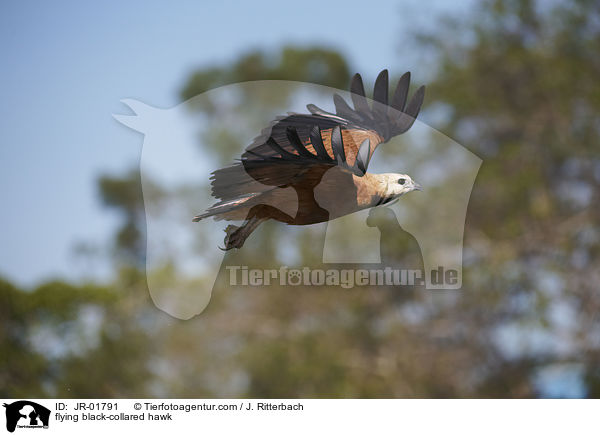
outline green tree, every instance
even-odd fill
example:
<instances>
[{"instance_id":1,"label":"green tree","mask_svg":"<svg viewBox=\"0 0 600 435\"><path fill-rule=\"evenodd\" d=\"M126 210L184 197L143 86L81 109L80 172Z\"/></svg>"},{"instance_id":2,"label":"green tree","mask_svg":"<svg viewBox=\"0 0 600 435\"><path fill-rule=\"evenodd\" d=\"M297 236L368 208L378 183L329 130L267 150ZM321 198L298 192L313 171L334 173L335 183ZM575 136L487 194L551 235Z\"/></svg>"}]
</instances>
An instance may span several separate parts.
<instances>
[{"instance_id":1,"label":"green tree","mask_svg":"<svg viewBox=\"0 0 600 435\"><path fill-rule=\"evenodd\" d=\"M193 73L188 79L181 92L182 98L186 100L212 89L229 84L257 80L281 80L305 82L340 88L346 88L349 79L350 73L346 60L335 50L318 47L306 48L300 48L288 46L277 52L254 51L244 54L236 61L229 65L204 69Z\"/></svg>"},{"instance_id":2,"label":"green tree","mask_svg":"<svg viewBox=\"0 0 600 435\"><path fill-rule=\"evenodd\" d=\"M473 256L465 278L467 285L459 305L463 324L478 331L474 338L490 343L483 361L479 361L482 381L478 389L485 395L536 395L534 379L547 368L555 368L582 373L590 396L598 396L597 384L598 344L591 332L597 322L598 305L596 277L600 262L597 240L600 214L594 204L598 201L599 133L597 120L600 107L599 63L594 60L600 46L600 9L597 2L584 1L562 2L551 8L545 2L498 0L485 2L471 20L454 22L434 35L421 35L420 40L437 54L439 65L435 81L429 88L429 103L447 108L449 116L442 130L485 159L473 191L468 213L465 246L471 247ZM495 338L502 332L519 352L502 350ZM468 38L452 37L458 27Z\"/></svg>"},{"instance_id":3,"label":"green tree","mask_svg":"<svg viewBox=\"0 0 600 435\"><path fill-rule=\"evenodd\" d=\"M147 294L143 286L125 295L113 288L94 285L75 286L59 281L49 282L33 290L19 289L4 281L0 281L0 296L3 302L0 319L2 367L0 378L0 394L5 397L126 397L147 395L151 378L149 365L152 343L142 321L147 309Z\"/></svg>"}]
</instances>

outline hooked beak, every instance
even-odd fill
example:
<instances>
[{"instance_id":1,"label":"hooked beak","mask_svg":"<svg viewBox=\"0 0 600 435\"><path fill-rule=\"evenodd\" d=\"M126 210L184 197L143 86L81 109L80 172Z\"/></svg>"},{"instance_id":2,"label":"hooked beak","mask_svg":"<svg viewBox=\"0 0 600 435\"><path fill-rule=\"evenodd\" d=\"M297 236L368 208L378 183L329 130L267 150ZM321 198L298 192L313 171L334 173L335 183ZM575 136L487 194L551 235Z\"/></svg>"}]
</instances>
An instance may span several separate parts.
<instances>
[{"instance_id":1,"label":"hooked beak","mask_svg":"<svg viewBox=\"0 0 600 435\"><path fill-rule=\"evenodd\" d=\"M413 190L423 191L421 190L423 190L422 186L418 183L417 182L413 182Z\"/></svg>"}]
</instances>

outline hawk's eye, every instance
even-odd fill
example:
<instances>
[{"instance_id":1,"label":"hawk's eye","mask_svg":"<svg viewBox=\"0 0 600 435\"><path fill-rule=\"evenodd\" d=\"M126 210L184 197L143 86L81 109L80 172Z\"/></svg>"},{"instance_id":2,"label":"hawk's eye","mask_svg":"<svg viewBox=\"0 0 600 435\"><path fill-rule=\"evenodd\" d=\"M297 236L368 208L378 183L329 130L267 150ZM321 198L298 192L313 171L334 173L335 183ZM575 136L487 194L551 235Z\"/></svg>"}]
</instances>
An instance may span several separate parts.
<instances>
[{"instance_id":1,"label":"hawk's eye","mask_svg":"<svg viewBox=\"0 0 600 435\"><path fill-rule=\"evenodd\" d=\"M398 182L400 185L404 185L406 181L406 179L402 178L401 177L398 181Z\"/></svg>"}]
</instances>

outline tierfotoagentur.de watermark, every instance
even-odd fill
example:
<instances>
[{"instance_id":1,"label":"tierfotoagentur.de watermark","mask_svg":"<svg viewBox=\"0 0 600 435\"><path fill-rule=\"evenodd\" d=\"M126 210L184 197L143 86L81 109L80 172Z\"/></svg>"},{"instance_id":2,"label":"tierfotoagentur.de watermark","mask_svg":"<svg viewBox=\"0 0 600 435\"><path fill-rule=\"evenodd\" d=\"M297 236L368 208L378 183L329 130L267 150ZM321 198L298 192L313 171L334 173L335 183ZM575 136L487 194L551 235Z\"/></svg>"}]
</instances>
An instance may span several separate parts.
<instances>
[{"instance_id":1,"label":"tierfotoagentur.de watermark","mask_svg":"<svg viewBox=\"0 0 600 435\"><path fill-rule=\"evenodd\" d=\"M313 269L306 267L295 269L283 266L278 269L251 269L246 266L235 265L225 267L229 272L229 284L237 286L267 286L271 285L288 286L339 286L346 289L363 286L421 286L425 284L424 270L414 269L395 269L388 267L381 269ZM458 279L458 271L453 269L444 270L443 266L430 271L431 281L438 285L446 284L455 285Z\"/></svg>"},{"instance_id":2,"label":"tierfotoagentur.de watermark","mask_svg":"<svg viewBox=\"0 0 600 435\"><path fill-rule=\"evenodd\" d=\"M231 286L297 286L359 288L370 286L402 288L413 286L429 290L459 290L462 286L463 239L465 220L471 192L482 160L465 147L421 121L413 119L408 130L385 141L386 156L378 153L371 159L379 140L373 132L367 143L362 129L354 130L355 139L342 135L336 143L350 154L336 154L331 146L331 131L310 123L322 115L312 115L307 105L321 104L325 111L335 111L334 96L339 95L347 101L352 101L352 92L296 81L264 80L232 84L208 91L168 109L157 108L136 100L126 99L122 102L134 113L114 115L117 120L144 135L140 169L146 226L145 266L148 289L156 307L179 319L189 319L203 312L209 303L214 289L228 281ZM236 138L229 153L245 156L257 137L257 126L264 126L259 141L273 152L280 146L300 146L310 167L320 156L302 145L306 135L317 129L328 157L319 149L326 169L305 192L313 208L303 209L304 200L289 183L265 179L249 166L236 166L235 177L224 176L217 183L211 176L213 151L220 149L215 132L230 131L236 125ZM364 179L353 172L367 170L370 174L391 175L387 183L396 194L409 177L424 189L392 199L386 189L376 206L358 209L351 204L367 204L353 183ZM236 196L238 187L251 195L227 199L249 204L254 211L268 210L275 215L249 220L246 211L229 219L195 218L215 209L214 185L228 186ZM406 114L382 103L364 97L375 114L386 114L382 122L393 127L389 118L407 121ZM311 121L299 129L299 141L288 137L283 118L278 117L283 113ZM262 250L271 246L295 261L286 265L280 258L259 257ZM284 226L286 222L304 216L315 220L314 224ZM250 269L240 265L246 262L236 258L236 251L241 255L255 255ZM356 167L356 146L365 145L363 163ZM289 163L269 160L266 164L298 165L292 148ZM282 94L290 96L284 107L272 107ZM173 186L156 196L156 181ZM218 107L218 113L197 113L198 107ZM314 243L303 245L305 234L314 237ZM273 174L285 175L280 168L272 167ZM249 110L246 99L250 94L253 110ZM226 237L231 249L223 250ZM339 157L343 167L331 161ZM271 224L273 230L263 230Z\"/></svg>"}]
</instances>

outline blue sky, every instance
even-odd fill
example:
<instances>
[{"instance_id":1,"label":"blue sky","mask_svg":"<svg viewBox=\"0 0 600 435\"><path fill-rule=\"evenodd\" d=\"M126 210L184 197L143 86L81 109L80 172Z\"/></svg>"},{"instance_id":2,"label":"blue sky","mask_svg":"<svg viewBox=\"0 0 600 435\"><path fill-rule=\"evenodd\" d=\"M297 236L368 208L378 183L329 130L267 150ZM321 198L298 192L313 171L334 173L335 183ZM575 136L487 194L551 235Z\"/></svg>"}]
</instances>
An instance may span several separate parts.
<instances>
[{"instance_id":1,"label":"blue sky","mask_svg":"<svg viewBox=\"0 0 600 435\"><path fill-rule=\"evenodd\" d=\"M73 2L3 2L0 8L0 44L3 56L0 78L3 87L0 122L0 189L2 201L0 248L0 275L28 286L53 277L75 278L78 272L73 259L73 246L79 241L106 243L118 219L99 205L95 181L102 172L118 173L138 164L143 137L117 123L111 114L128 112L119 101L125 98L134 98L158 107L170 107L180 102L178 92L187 76L196 68L225 63L252 49L276 49L285 44L331 46L346 55L352 67L371 80L382 69L418 71L417 56L405 37L408 27L433 25L432 13L465 13L471 2L462 3L458 9L454 2L438 0L423 6L417 1L400 2L385 0L373 5L365 3L303 1L293 8L281 2L174 2L168 3L134 2L105 4Z\"/></svg>"}]
</instances>

